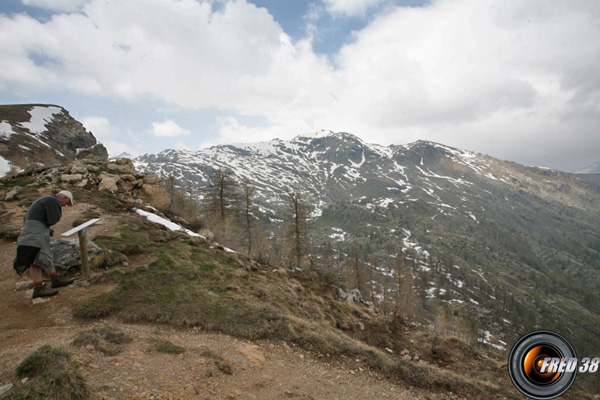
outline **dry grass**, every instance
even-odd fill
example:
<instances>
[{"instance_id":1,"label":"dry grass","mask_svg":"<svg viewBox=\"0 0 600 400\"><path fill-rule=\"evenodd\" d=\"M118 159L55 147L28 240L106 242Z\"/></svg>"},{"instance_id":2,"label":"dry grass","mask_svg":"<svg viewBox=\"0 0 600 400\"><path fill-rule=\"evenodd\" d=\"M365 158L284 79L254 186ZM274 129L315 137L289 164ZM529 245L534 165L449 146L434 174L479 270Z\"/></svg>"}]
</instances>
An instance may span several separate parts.
<instances>
[{"instance_id":1,"label":"dry grass","mask_svg":"<svg viewBox=\"0 0 600 400\"><path fill-rule=\"evenodd\" d=\"M124 350L122 345L133 341L121 329L110 326L106 326L101 328L97 328L79 333L75 339L70 343L74 346L86 346L91 345L97 350L108 356L114 356L121 353Z\"/></svg>"},{"instance_id":2,"label":"dry grass","mask_svg":"<svg viewBox=\"0 0 600 400\"><path fill-rule=\"evenodd\" d=\"M27 357L17 368L15 372L18 378L28 378L27 382L2 398L6 400L23 400L27 399L34 400L40 399L51 400L73 399L71 400L85 399L89 397L83 377L77 373L78 365L65 350L45 345Z\"/></svg>"},{"instance_id":3,"label":"dry grass","mask_svg":"<svg viewBox=\"0 0 600 400\"><path fill-rule=\"evenodd\" d=\"M122 217L119 237L101 237L96 242L117 253L128 252L149 254L154 260L148 267L122 273L107 274L106 278L116 284L113 290L83 303L73 311L78 318L99 318L114 316L126 322L160 323L182 326L199 326L206 330L218 331L245 339L278 339L293 343L320 354L329 354L333 357L362 359L370 368L381 371L394 380L433 391L452 392L473 398L511 398L511 385L507 375L495 370L498 356L489 355L453 338L444 338L439 346L447 351L437 355L432 354L432 333L401 325L360 305L347 303L337 298L335 290L313 273L292 273L257 264L238 254L229 253L200 244L191 245L188 237L180 233L169 232L134 216ZM418 355L422 362L402 361L399 353L405 348ZM215 367L223 373L230 371L222 359L215 359ZM394 350L391 355L385 348Z\"/></svg>"}]
</instances>

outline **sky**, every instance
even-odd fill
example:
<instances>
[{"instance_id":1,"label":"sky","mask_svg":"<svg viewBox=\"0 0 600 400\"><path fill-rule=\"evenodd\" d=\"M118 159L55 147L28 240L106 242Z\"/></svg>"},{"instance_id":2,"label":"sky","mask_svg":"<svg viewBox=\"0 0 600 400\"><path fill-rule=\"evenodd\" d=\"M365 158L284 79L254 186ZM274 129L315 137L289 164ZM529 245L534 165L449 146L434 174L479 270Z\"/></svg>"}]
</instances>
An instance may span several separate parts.
<instances>
[{"instance_id":1,"label":"sky","mask_svg":"<svg viewBox=\"0 0 600 400\"><path fill-rule=\"evenodd\" d=\"M0 104L38 103L62 105L104 144L112 156L125 152L136 155L172 148L195 150L217 144L260 142L275 138L286 139L324 129L352 133L368 143L404 144L419 140L428 140L524 164L574 171L600 160L600 2L593 0L175 0L1 0L0 5Z\"/></svg>"}]
</instances>

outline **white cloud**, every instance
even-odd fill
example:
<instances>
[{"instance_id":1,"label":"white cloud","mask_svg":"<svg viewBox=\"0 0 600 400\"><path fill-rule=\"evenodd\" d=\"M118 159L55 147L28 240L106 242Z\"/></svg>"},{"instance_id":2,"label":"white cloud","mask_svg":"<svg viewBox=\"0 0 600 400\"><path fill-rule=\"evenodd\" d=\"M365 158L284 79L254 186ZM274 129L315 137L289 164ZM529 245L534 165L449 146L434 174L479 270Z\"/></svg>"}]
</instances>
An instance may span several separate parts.
<instances>
[{"instance_id":1,"label":"white cloud","mask_svg":"<svg viewBox=\"0 0 600 400\"><path fill-rule=\"evenodd\" d=\"M395 7L373 17L365 28L353 33L353 41L329 59L314 52L310 38L294 42L263 8L258 8L244 0L227 1L214 12L209 2L148 0L109 1L89 0L82 13L56 15L45 23L23 15L0 16L0 51L3 67L0 90L63 90L88 95L152 100L193 110L218 110L222 119L217 122L221 137L212 142L233 142L262 140L277 136L283 138L322 128L353 132L372 142L399 143L419 139L429 139L513 159L519 154L514 145L516 139L537 149L522 154L567 150L575 134L580 148L593 148L597 143L595 127L600 123L600 76L596 71L600 56L600 3L594 0L579 0L574 2L522 0L500 4L491 0L437 0L421 8ZM377 0L325 0L330 12L354 16L389 2ZM191 133L169 120L152 127L156 136L193 138Z\"/></svg>"},{"instance_id":2,"label":"white cloud","mask_svg":"<svg viewBox=\"0 0 600 400\"><path fill-rule=\"evenodd\" d=\"M188 144L182 141L179 141L175 143L171 148L178 150L192 150L188 145Z\"/></svg>"},{"instance_id":3,"label":"white cloud","mask_svg":"<svg viewBox=\"0 0 600 400\"><path fill-rule=\"evenodd\" d=\"M326 6L327 11L333 14L341 14L345 16L363 16L369 8L375 7L386 0L324 0L325 8Z\"/></svg>"},{"instance_id":4,"label":"white cloud","mask_svg":"<svg viewBox=\"0 0 600 400\"><path fill-rule=\"evenodd\" d=\"M109 140L102 143L106 148L110 156L117 156L126 153L134 155L138 153L133 150L129 144L122 142L113 140Z\"/></svg>"},{"instance_id":5,"label":"white cloud","mask_svg":"<svg viewBox=\"0 0 600 400\"><path fill-rule=\"evenodd\" d=\"M109 138L115 135L116 129L112 126L110 122L107 118L98 116L89 116L82 119L81 121L85 128L89 131L100 141L106 138Z\"/></svg>"},{"instance_id":6,"label":"white cloud","mask_svg":"<svg viewBox=\"0 0 600 400\"><path fill-rule=\"evenodd\" d=\"M285 139L290 139L301 133L311 132L312 128L308 126L305 120L300 118L293 119L289 118L282 118L281 124L276 121L271 121L267 124L262 124L258 126L251 126L240 122L236 117L231 116L218 118L218 129L219 137L217 140L205 141L200 144L199 148L204 148L221 144L241 143L267 141L274 138Z\"/></svg>"},{"instance_id":7,"label":"white cloud","mask_svg":"<svg viewBox=\"0 0 600 400\"><path fill-rule=\"evenodd\" d=\"M23 5L38 7L61 12L73 12L81 10L82 6L86 3L86 0L22 0Z\"/></svg>"},{"instance_id":8,"label":"white cloud","mask_svg":"<svg viewBox=\"0 0 600 400\"><path fill-rule=\"evenodd\" d=\"M151 132L153 136L157 137L161 137L172 138L190 135L190 130L181 127L175 122L171 120L167 120L163 122L153 122Z\"/></svg>"}]
</instances>

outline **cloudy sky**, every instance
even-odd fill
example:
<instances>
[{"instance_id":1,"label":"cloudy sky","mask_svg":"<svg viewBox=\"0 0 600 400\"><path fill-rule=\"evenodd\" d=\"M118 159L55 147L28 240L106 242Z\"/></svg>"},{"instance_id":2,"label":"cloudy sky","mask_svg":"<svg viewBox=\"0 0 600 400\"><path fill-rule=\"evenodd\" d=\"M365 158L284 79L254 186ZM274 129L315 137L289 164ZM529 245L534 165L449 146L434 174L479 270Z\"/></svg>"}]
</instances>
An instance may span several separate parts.
<instances>
[{"instance_id":1,"label":"cloudy sky","mask_svg":"<svg viewBox=\"0 0 600 400\"><path fill-rule=\"evenodd\" d=\"M600 160L600 1L591 0L179 0L1 0L0 9L0 103L48 103L62 105L116 155L124 151L137 154L172 148L196 149L216 144L263 141L275 138L288 139L322 129L350 132L373 144L405 144L422 138L522 163L573 171Z\"/></svg>"}]
</instances>

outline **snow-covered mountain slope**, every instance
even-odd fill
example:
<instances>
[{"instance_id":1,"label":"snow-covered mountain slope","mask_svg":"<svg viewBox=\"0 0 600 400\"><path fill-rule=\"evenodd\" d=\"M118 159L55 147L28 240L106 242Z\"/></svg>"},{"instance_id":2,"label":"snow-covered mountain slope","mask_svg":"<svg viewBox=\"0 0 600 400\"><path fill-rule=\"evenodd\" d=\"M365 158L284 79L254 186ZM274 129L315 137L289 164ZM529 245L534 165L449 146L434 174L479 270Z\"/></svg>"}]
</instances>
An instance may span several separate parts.
<instances>
[{"instance_id":1,"label":"snow-covered mountain slope","mask_svg":"<svg viewBox=\"0 0 600 400\"><path fill-rule=\"evenodd\" d=\"M580 170L576 171L577 174L600 174L600 162L595 162L587 167Z\"/></svg>"},{"instance_id":2,"label":"snow-covered mountain slope","mask_svg":"<svg viewBox=\"0 0 600 400\"><path fill-rule=\"evenodd\" d=\"M82 124L71 117L67 110L61 107L53 105L42 105L27 104L23 105L0 105L0 176L3 176L12 169L19 170L38 165L47 165L83 158L91 153L105 159L107 158L107 152L103 145L98 144L94 136L84 128Z\"/></svg>"},{"instance_id":3,"label":"snow-covered mountain slope","mask_svg":"<svg viewBox=\"0 0 600 400\"><path fill-rule=\"evenodd\" d=\"M481 184L509 191L526 186L547 198L560 189L552 178L572 180L574 185L582 185L585 192L588 188L568 175L557 171L527 167L500 161L488 156L433 143L419 141L405 146L383 146L366 143L351 134L322 131L312 135L301 135L290 141L275 140L261 143L217 146L197 151L170 150L141 156L133 160L137 168L154 173L164 178L171 176L184 188L191 187L197 197L202 198L201 188L209 182L213 168L231 170L238 180L248 179L258 190L258 203L271 214L278 214L278 208L285 203L288 191L302 193L313 207L313 216L321 215L324 208L339 201L349 201L374 207L398 208L407 202L422 200L436 207L439 213L464 214L476 221L481 210L474 209L469 200L481 197ZM576 196L570 200L584 207L587 201Z\"/></svg>"},{"instance_id":4,"label":"snow-covered mountain slope","mask_svg":"<svg viewBox=\"0 0 600 400\"><path fill-rule=\"evenodd\" d=\"M316 249L334 248L339 265L357 245L363 254L364 264L379 272L369 288L375 298L381 298L386 290L384 281L391 276L397 251L402 251L411 267L420 293L427 302L439 301L459 306L467 315L496 332L515 335L551 320L556 330L575 320L588 326L575 340L585 344L585 337L600 334L594 326L600 326L600 279L596 269L600 262L600 187L567 173L501 161L485 155L424 141L401 146L383 146L366 143L351 134L322 131L312 135L301 135L289 141L277 140L262 143L219 146L197 151L168 150L134 159L137 168L166 178L172 175L183 189L191 188L196 197L202 197L202 188L210 181L212 168L230 169L238 180L248 179L257 189L255 201L261 210L258 216L269 223L275 233L282 220L290 192L301 193L311 208L313 242Z\"/></svg>"}]
</instances>

